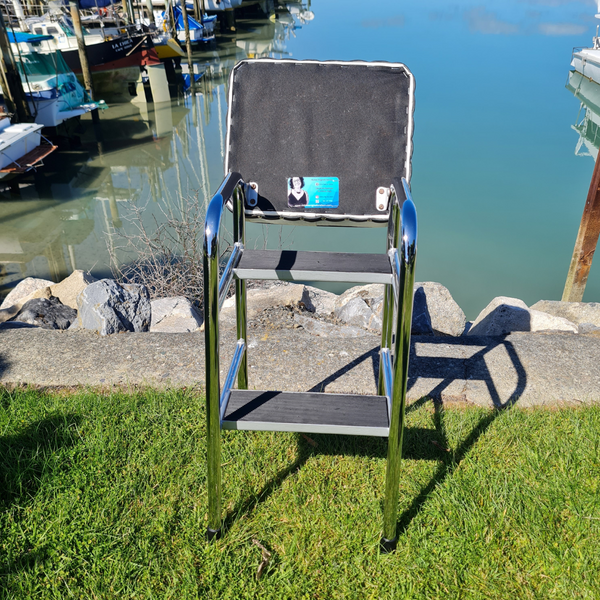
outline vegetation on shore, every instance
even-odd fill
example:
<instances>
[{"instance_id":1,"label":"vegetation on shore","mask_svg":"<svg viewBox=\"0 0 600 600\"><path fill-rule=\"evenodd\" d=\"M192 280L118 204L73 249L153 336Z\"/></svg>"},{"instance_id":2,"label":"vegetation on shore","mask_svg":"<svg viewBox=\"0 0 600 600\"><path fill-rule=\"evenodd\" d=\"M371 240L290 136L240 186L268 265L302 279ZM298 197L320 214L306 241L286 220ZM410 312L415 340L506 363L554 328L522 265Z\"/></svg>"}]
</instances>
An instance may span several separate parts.
<instances>
[{"instance_id":1,"label":"vegetation on shore","mask_svg":"<svg viewBox=\"0 0 600 600\"><path fill-rule=\"evenodd\" d=\"M442 410L423 400L408 409L401 482L398 551L390 555L378 554L384 486L386 443L385 439L268 433L223 432L223 481L226 536L211 545L204 540L206 508L204 398L193 390L131 393L55 393L31 390L0 391L0 598L161 598L600 598L600 407L494 411L476 408Z\"/></svg>"}]
</instances>

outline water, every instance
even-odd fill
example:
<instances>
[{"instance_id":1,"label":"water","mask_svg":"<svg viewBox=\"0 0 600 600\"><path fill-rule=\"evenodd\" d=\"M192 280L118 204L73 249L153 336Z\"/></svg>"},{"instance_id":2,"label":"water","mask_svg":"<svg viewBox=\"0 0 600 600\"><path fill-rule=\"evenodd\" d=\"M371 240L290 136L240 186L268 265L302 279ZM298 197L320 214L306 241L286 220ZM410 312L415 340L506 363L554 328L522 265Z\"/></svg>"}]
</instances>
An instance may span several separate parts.
<instances>
[{"instance_id":1,"label":"water","mask_svg":"<svg viewBox=\"0 0 600 600\"><path fill-rule=\"evenodd\" d=\"M220 35L216 49L195 53L195 62L208 71L199 96L178 99L157 111L129 103L115 104L101 115L105 139L99 148L90 120L81 121L80 146L53 154L38 174L22 179L18 192L7 190L0 195L0 259L5 290L27 275L56 279L79 267L99 276L110 275L111 251L122 243L122 232L133 232L128 201L145 208L142 222L148 228L180 205L180 196L197 196L202 204L222 179L226 105L225 81L234 62L253 53L302 59L381 60L405 62L414 74L417 82L412 188L419 215L419 247L417 279L439 281L447 287L471 319L496 295L515 296L531 304L542 298L560 300L594 164L593 156L575 156L579 135L570 127L581 119L580 102L565 88L573 46L589 46L596 27L594 2L508 1L502 4L486 1L410 3L316 0L309 6L315 18L301 23L298 16L279 10L277 24L257 12L238 21L237 37ZM271 229L267 246L301 249L383 251L383 230L321 230L285 226ZM584 301L600 301L600 267L598 258L591 269ZM262 227L249 228L249 243L259 246Z\"/></svg>"}]
</instances>

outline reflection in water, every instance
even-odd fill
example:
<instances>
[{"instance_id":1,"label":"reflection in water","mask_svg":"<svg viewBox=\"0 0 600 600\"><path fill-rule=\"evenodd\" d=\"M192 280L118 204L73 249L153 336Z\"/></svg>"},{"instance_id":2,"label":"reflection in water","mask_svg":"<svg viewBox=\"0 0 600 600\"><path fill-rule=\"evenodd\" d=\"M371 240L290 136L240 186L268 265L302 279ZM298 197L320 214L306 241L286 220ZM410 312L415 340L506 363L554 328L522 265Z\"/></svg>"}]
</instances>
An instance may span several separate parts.
<instances>
[{"instance_id":1,"label":"reflection in water","mask_svg":"<svg viewBox=\"0 0 600 600\"><path fill-rule=\"evenodd\" d=\"M576 146L575 153L581 156L591 156L596 160L600 146L600 85L582 75L576 71L569 72L569 79L566 86L581 102L576 121L572 128L579 133L579 139Z\"/></svg>"},{"instance_id":2,"label":"reflection in water","mask_svg":"<svg viewBox=\"0 0 600 600\"><path fill-rule=\"evenodd\" d=\"M5 295L22 277L31 276L60 281L76 268L90 271L98 277L110 276L110 260L119 259L119 231L131 232L141 225L150 229L173 208L192 197L205 204L211 192L221 180L225 147L228 76L234 65L242 58L286 55L286 41L314 16L309 3L289 2L283 7L269 0L242 7L237 13L237 33L218 38L218 48L195 52L194 72L204 73L197 84L195 97L183 96L180 88L171 88L172 102L149 103L141 93L131 102L111 105L101 116L100 128L95 130L90 119L82 119L67 148L53 154L37 172L7 183L0 191L0 294ZM130 202L144 208L142 224L131 220Z\"/></svg>"}]
</instances>

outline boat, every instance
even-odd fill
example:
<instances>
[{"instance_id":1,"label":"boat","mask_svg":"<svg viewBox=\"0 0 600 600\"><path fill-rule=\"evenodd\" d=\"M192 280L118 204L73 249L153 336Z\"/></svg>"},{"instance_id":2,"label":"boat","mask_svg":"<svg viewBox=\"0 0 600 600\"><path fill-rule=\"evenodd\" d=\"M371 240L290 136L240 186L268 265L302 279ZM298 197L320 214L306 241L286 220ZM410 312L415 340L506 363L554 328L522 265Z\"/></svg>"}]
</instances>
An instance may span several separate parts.
<instances>
[{"instance_id":1,"label":"boat","mask_svg":"<svg viewBox=\"0 0 600 600\"><path fill-rule=\"evenodd\" d=\"M94 33L84 33L88 61L96 92L107 94L118 93L127 88L128 84L137 82L142 65L160 64L160 60L153 46L151 33L140 31L135 25L123 25L117 33L112 34L109 29L101 28ZM40 49L45 52L60 50L67 65L76 74L82 73L76 37L70 16L65 14L57 15L46 14L42 17L33 17L25 20L30 33L51 37L39 43Z\"/></svg>"},{"instance_id":2,"label":"boat","mask_svg":"<svg viewBox=\"0 0 600 600\"><path fill-rule=\"evenodd\" d=\"M57 148L40 135L43 125L36 123L27 123L11 124L10 118L7 113L1 112L0 117L0 180L5 180L19 174L24 173L41 165L43 160Z\"/></svg>"},{"instance_id":3,"label":"boat","mask_svg":"<svg viewBox=\"0 0 600 600\"><path fill-rule=\"evenodd\" d=\"M592 48L574 48L572 55L571 66L578 72L588 78L600 84L600 48L599 25L596 29L596 35L592 38ZM598 0L598 13L594 16L600 20L600 0Z\"/></svg>"},{"instance_id":4,"label":"boat","mask_svg":"<svg viewBox=\"0 0 600 600\"><path fill-rule=\"evenodd\" d=\"M92 101L75 75L69 68L60 51L48 52L39 52L31 43L32 38L24 34L12 34L8 35L12 43L18 45L18 51L15 55L24 91L32 114L37 124L46 127L57 127L67 120L99 108L107 108L103 100L96 102ZM34 36L35 40L39 42L38 36Z\"/></svg>"},{"instance_id":5,"label":"boat","mask_svg":"<svg viewBox=\"0 0 600 600\"><path fill-rule=\"evenodd\" d=\"M188 14L188 25L191 44L198 43L209 42L215 39L214 29L217 18L215 14L211 16L203 14L200 22ZM182 12L180 6L174 6L172 10L177 33L177 38L180 42L185 43L185 29ZM161 21L158 22L159 30L161 26L168 29L167 21L169 20L165 11L160 16Z\"/></svg>"}]
</instances>

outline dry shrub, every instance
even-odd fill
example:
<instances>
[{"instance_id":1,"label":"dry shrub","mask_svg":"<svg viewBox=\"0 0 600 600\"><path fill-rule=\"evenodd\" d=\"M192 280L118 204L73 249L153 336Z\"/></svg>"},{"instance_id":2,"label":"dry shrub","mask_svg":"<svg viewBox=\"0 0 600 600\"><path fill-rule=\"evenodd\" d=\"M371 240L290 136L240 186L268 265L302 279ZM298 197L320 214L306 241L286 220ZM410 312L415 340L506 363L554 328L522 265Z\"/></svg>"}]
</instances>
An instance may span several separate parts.
<instances>
[{"instance_id":1,"label":"dry shrub","mask_svg":"<svg viewBox=\"0 0 600 600\"><path fill-rule=\"evenodd\" d=\"M135 283L145 285L152 298L184 296L199 308L203 304L203 242L205 211L205 206L200 204L197 197L186 198L178 208L159 206L163 217L159 220L153 215L151 228L144 224L142 216L146 206L140 207L133 204L129 206L130 214L122 218L130 225L112 233L112 242L109 247L113 277L118 281L125 283ZM231 249L231 243L224 230L221 237L222 255L222 262Z\"/></svg>"}]
</instances>

